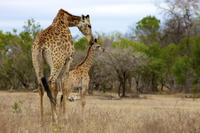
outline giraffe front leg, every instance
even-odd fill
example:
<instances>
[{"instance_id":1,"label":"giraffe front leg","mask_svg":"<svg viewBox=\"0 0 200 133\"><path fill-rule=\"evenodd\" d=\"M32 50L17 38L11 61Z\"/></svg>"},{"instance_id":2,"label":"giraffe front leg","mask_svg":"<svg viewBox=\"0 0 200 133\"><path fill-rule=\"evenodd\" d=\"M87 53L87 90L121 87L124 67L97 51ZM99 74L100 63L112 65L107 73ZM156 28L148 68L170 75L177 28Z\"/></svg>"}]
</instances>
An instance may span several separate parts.
<instances>
[{"instance_id":1,"label":"giraffe front leg","mask_svg":"<svg viewBox=\"0 0 200 133\"><path fill-rule=\"evenodd\" d=\"M57 125L58 121L56 109L56 104L55 104L50 101L51 107L51 109L52 121L56 123ZM53 92L53 94L52 95L55 100L55 102L58 101L56 100L57 98L58 91L56 86L56 82L51 82L51 92Z\"/></svg>"},{"instance_id":2,"label":"giraffe front leg","mask_svg":"<svg viewBox=\"0 0 200 133\"><path fill-rule=\"evenodd\" d=\"M67 101L71 91L72 91L73 86L71 85L69 85L71 86L66 89L64 94L63 95L63 102L62 107L63 105L63 111L62 109L64 117L66 117L66 101Z\"/></svg>"},{"instance_id":3,"label":"giraffe front leg","mask_svg":"<svg viewBox=\"0 0 200 133\"><path fill-rule=\"evenodd\" d=\"M83 114L84 113L84 109L86 102L86 101L85 97L87 93L88 87L86 84L84 87L83 85L81 92L80 91L81 95L80 93L81 99L82 113Z\"/></svg>"},{"instance_id":4,"label":"giraffe front leg","mask_svg":"<svg viewBox=\"0 0 200 133\"><path fill-rule=\"evenodd\" d=\"M66 118L66 101L68 98L71 91L73 87L73 85L72 81L69 81L69 69L72 61L72 57L69 57L68 62L67 61L65 68L66 66L65 70L63 78L62 76L63 79L61 80L62 82L63 96L62 105L63 109L62 107L63 111L62 109L64 118Z\"/></svg>"}]
</instances>

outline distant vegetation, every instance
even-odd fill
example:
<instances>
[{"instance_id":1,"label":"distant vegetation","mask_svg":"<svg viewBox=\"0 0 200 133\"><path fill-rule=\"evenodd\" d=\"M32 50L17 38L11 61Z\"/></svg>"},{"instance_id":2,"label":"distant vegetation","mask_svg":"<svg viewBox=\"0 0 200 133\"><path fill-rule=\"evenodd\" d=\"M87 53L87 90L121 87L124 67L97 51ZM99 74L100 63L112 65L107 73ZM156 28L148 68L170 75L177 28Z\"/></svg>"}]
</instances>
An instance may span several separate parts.
<instances>
[{"instance_id":1,"label":"distant vegetation","mask_svg":"<svg viewBox=\"0 0 200 133\"><path fill-rule=\"evenodd\" d=\"M200 14L200 9L198 1L184 0L168 0L166 2L167 8L158 7L165 17L164 22L161 23L155 16L146 16L136 24L136 27L132 28L127 34L115 33L111 34L97 33L95 35L106 49L107 53L96 55L96 60L90 72L91 79L89 91L95 90L106 91L117 91L120 96L125 96L127 91L130 91L133 86L135 87L137 92L140 93L155 92L162 91L167 88L169 92L200 92ZM38 32L42 31L41 27L31 18L23 28L23 32L18 33L15 29L13 33L0 31L0 89L33 89L37 88L37 83L31 60L31 47L35 37ZM76 55L72 67L79 62L85 56L85 52L88 46L87 39L83 37L78 40L74 40L76 51Z\"/></svg>"}]
</instances>

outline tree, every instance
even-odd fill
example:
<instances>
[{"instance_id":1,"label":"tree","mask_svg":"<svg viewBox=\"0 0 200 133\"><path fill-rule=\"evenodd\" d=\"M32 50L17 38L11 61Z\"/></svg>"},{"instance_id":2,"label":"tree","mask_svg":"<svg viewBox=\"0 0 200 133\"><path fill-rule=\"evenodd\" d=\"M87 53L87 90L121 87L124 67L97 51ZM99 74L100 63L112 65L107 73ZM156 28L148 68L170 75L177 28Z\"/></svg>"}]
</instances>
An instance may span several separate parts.
<instances>
[{"instance_id":1,"label":"tree","mask_svg":"<svg viewBox=\"0 0 200 133\"><path fill-rule=\"evenodd\" d=\"M166 45L170 44L168 43L173 43L178 44L182 38L183 39L185 37L189 38L190 37L196 32L198 33L197 31L193 32L192 29L192 27L196 27L195 23L194 23L197 18L198 18L200 11L199 9L200 5L200 1L198 0L165 0L165 4L168 5L164 7L158 6L161 10L166 18L163 30L163 36L165 36L163 44ZM188 54L190 50L188 45ZM189 46L189 41L188 44Z\"/></svg>"},{"instance_id":2,"label":"tree","mask_svg":"<svg viewBox=\"0 0 200 133\"><path fill-rule=\"evenodd\" d=\"M178 58L172 68L172 71L175 77L176 81L176 82L178 85L182 85L181 92L184 88L183 89L184 85L188 91L187 85L186 87L185 84L186 86L187 77L188 79L189 64L189 58L188 56L184 56L179 58Z\"/></svg>"},{"instance_id":3,"label":"tree","mask_svg":"<svg viewBox=\"0 0 200 133\"><path fill-rule=\"evenodd\" d=\"M160 26L160 20L159 20L154 16L149 16L145 17L141 20L138 22L137 23L135 33L136 33L136 37L142 42L146 44L151 44L155 42L158 42L160 39L160 34L159 30Z\"/></svg>"},{"instance_id":4,"label":"tree","mask_svg":"<svg viewBox=\"0 0 200 133\"><path fill-rule=\"evenodd\" d=\"M87 49L87 47L89 43L86 37L83 37L76 42L75 43L75 49L78 50L82 50L82 51Z\"/></svg>"},{"instance_id":5,"label":"tree","mask_svg":"<svg viewBox=\"0 0 200 133\"><path fill-rule=\"evenodd\" d=\"M162 76L161 81L161 87L166 87L170 90L172 90L173 89L175 84L174 85L175 81L174 83L174 77L172 73L171 75L171 68L174 64L174 63L179 56L180 53L179 46L178 46L173 43L172 43L165 47L162 47L160 53L160 57L163 61L164 65L165 63L165 68L164 70L166 71L162 71L163 78Z\"/></svg>"},{"instance_id":6,"label":"tree","mask_svg":"<svg viewBox=\"0 0 200 133\"><path fill-rule=\"evenodd\" d=\"M149 82L148 84L149 84L150 89L154 92L158 91L158 85L161 84L161 91L164 85L164 79L166 76L166 65L164 59L162 57L162 52L161 48L157 43L153 43L153 44L148 46L148 48L145 52L149 59L148 63L144 71L145 73L143 75L145 79L147 78Z\"/></svg>"},{"instance_id":7,"label":"tree","mask_svg":"<svg viewBox=\"0 0 200 133\"><path fill-rule=\"evenodd\" d=\"M193 77L193 86L195 86L195 88L200 88L200 83L199 85L200 81L200 57L199 59L200 55L200 36L199 36L195 38L194 37L193 45L191 49L192 54L191 55L191 67L194 74Z\"/></svg>"},{"instance_id":8,"label":"tree","mask_svg":"<svg viewBox=\"0 0 200 133\"><path fill-rule=\"evenodd\" d=\"M6 89L30 88L32 88L34 84L35 78L34 70L33 70L31 58L31 48L33 41L36 36L37 33L41 31L40 26L39 24L35 24L35 22L32 18L30 21L29 19L27 23L28 24L23 27L23 31L18 34L16 34L16 30L14 34L9 32L5 33L5 35L2 31L0 34L0 47L1 47L0 51L1 55L0 60L1 62L0 67L1 71L0 72L0 76L2 83L1 85Z\"/></svg>"},{"instance_id":9,"label":"tree","mask_svg":"<svg viewBox=\"0 0 200 133\"><path fill-rule=\"evenodd\" d=\"M97 76L95 77L102 79L97 81L102 81L104 83L103 87L108 88L105 86L112 86L112 83L108 82L111 81L117 81L119 82L118 91L118 95L123 97L126 96L127 87L128 79L132 78L133 77L133 73L136 72L136 68L142 67L144 55L140 53L135 51L132 45L134 44L134 42L129 40L123 39L122 39L119 41L113 42L111 49L107 50L104 56L98 57L97 60L98 66L99 64L98 70L96 74Z\"/></svg>"}]
</instances>

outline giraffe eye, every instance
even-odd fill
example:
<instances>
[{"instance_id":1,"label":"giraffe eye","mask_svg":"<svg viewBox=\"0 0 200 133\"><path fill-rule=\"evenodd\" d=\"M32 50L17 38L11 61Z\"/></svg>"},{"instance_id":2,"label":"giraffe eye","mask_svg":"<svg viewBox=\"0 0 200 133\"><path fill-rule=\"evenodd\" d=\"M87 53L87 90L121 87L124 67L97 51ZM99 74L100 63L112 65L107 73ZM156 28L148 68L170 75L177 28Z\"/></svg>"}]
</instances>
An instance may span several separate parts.
<instances>
[{"instance_id":1,"label":"giraffe eye","mask_svg":"<svg viewBox=\"0 0 200 133\"><path fill-rule=\"evenodd\" d=\"M88 26L91 30L91 25L89 25Z\"/></svg>"}]
</instances>

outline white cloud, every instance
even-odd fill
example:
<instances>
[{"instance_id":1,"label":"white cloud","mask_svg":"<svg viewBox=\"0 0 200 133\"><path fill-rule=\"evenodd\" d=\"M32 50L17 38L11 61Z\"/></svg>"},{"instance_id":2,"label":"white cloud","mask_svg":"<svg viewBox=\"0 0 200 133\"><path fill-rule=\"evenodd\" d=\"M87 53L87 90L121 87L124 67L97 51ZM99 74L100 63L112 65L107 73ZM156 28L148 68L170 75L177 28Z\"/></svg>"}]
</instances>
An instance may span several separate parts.
<instances>
[{"instance_id":1,"label":"white cloud","mask_svg":"<svg viewBox=\"0 0 200 133\"><path fill-rule=\"evenodd\" d=\"M108 16L112 15L117 16L124 16L122 15L128 16L126 15L141 14L150 13L154 14L156 11L156 7L152 4L122 4L120 5L114 5L106 6L108 5L99 6L95 6L91 8L72 8L71 10L76 13L77 13L77 14L81 12L85 13L89 13L101 16Z\"/></svg>"},{"instance_id":2,"label":"white cloud","mask_svg":"<svg viewBox=\"0 0 200 133\"><path fill-rule=\"evenodd\" d=\"M106 26L105 31L111 31L116 30L125 31L129 25L138 21L147 15L156 15L157 12L154 3L155 0L110 0L78 0L80 1L74 0L8 0L4 1L0 0L0 29L10 29L7 27L20 28L24 25L24 22L28 19L33 18L42 25L43 28L47 27L52 21L56 14L58 9L62 8L66 10L75 15L90 14L91 18L91 22L93 25L94 30L100 31L105 28L102 27Z\"/></svg>"}]
</instances>

